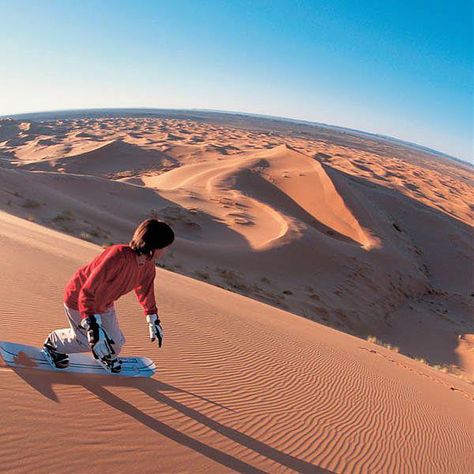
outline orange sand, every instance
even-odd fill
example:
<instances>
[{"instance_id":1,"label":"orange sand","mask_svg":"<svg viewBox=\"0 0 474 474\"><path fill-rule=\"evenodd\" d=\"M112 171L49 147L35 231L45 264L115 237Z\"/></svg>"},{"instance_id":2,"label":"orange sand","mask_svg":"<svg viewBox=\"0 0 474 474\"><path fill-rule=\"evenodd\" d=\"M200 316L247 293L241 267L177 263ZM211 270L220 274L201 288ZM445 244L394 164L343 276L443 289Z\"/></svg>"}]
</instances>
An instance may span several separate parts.
<instances>
[{"instance_id":1,"label":"orange sand","mask_svg":"<svg viewBox=\"0 0 474 474\"><path fill-rule=\"evenodd\" d=\"M131 295L118 302L119 317L128 341L124 353L152 356L160 367L157 376L147 381L39 375L32 369L14 371L0 366L2 413L0 457L5 472L82 472L86 459L94 459L93 472L468 472L472 458L472 401L473 335L471 310L472 242L472 167L414 151L339 135L315 137L186 120L125 118L35 122L0 121L0 240L2 321L0 339L39 345L50 330L63 325L62 291L72 272L111 242L127 242L136 223L148 216L160 216L174 226L179 238L163 264L155 282L167 342L161 351L148 344L141 310ZM364 337L373 336L411 356L449 367L456 377L344 332Z\"/></svg>"}]
</instances>

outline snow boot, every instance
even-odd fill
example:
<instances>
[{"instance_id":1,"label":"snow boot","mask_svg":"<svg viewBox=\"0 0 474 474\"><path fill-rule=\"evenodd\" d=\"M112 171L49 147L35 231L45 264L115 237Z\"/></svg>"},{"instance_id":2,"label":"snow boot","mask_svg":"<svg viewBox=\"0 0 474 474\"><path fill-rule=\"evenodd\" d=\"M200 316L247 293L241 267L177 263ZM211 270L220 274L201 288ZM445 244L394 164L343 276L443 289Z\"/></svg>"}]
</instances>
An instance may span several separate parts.
<instances>
[{"instance_id":1,"label":"snow boot","mask_svg":"<svg viewBox=\"0 0 474 474\"><path fill-rule=\"evenodd\" d=\"M122 368L122 361L117 357L113 355L112 355L101 358L96 358L99 362L106 370L107 371L111 373L120 373Z\"/></svg>"},{"instance_id":2,"label":"snow boot","mask_svg":"<svg viewBox=\"0 0 474 474\"><path fill-rule=\"evenodd\" d=\"M53 368L64 369L69 366L69 358L67 354L63 354L58 352L51 342L50 338L48 337L43 346L42 352L45 358Z\"/></svg>"}]
</instances>

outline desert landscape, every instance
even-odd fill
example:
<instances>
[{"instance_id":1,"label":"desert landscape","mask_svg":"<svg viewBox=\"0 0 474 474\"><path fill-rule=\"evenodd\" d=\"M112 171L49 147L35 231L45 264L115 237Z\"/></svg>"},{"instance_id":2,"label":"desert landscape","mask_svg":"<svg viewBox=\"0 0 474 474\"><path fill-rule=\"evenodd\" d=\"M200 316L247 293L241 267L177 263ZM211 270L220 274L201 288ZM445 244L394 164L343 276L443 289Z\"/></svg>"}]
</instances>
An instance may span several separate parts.
<instances>
[{"instance_id":1,"label":"desert landscape","mask_svg":"<svg viewBox=\"0 0 474 474\"><path fill-rule=\"evenodd\" d=\"M0 120L1 339L39 346L51 329L65 325L62 303L64 285L75 270L113 243L127 243L136 225L147 217L157 217L172 225L178 238L157 271L155 290L167 340L161 351L148 343L141 309L131 294L118 303L119 320L128 341L123 353L153 357L159 369L154 378L142 380L40 373L26 363L23 369L0 368L2 383L1 471L12 472L82 472L85 458L95 459L88 472L309 472L366 473L384 472L467 473L472 465L474 353L473 290L473 166L434 152L390 139L345 129L235 114L192 112L95 111L18 117ZM100 413L105 423L93 422Z\"/></svg>"}]
</instances>

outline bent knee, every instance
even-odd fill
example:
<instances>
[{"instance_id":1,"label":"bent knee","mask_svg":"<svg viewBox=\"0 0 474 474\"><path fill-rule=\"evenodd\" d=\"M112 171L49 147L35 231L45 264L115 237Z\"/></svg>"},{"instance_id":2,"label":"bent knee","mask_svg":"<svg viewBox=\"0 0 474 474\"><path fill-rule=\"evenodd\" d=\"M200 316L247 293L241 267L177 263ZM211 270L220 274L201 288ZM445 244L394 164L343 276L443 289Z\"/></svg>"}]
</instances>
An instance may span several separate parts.
<instances>
[{"instance_id":1,"label":"bent knee","mask_svg":"<svg viewBox=\"0 0 474 474\"><path fill-rule=\"evenodd\" d=\"M122 332L121 334L117 341L114 340L113 347L116 354L119 354L126 341L126 339Z\"/></svg>"}]
</instances>

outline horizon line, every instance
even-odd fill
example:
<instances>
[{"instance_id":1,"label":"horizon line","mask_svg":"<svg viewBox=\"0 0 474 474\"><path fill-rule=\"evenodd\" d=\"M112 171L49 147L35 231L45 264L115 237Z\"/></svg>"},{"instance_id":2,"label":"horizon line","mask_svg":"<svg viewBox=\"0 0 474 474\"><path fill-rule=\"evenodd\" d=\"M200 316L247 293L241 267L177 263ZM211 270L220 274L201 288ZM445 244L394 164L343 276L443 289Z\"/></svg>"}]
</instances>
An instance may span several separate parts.
<instances>
[{"instance_id":1,"label":"horizon line","mask_svg":"<svg viewBox=\"0 0 474 474\"><path fill-rule=\"evenodd\" d=\"M415 149L436 154L446 158L474 166L473 162L449 154L430 147L385 134L357 129L331 124L303 119L298 119L287 117L262 114L252 112L236 111L232 111L220 109L186 108L164 108L144 106L140 107L129 107L96 107L65 109L55 109L25 112L0 115L0 119L19 117L30 115L49 114L65 112L109 111L116 111L120 110L125 111L167 111L190 112L216 113L232 115L240 115L254 117L269 120L274 120L320 127L327 128L338 129L342 131L347 131L358 134L367 135L371 138L377 138L397 144L415 148Z\"/></svg>"}]
</instances>

